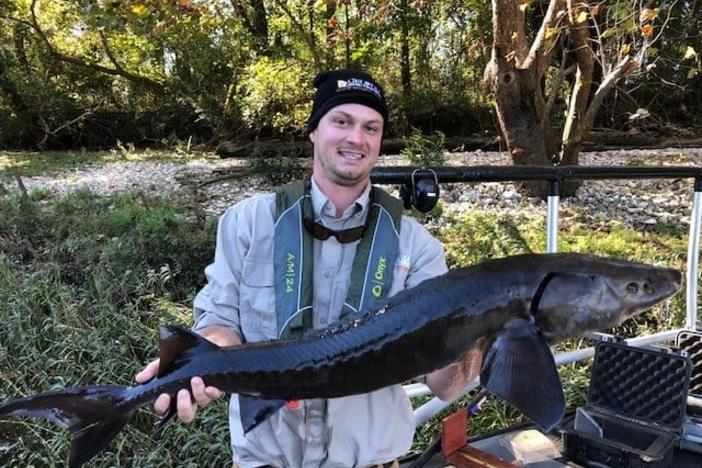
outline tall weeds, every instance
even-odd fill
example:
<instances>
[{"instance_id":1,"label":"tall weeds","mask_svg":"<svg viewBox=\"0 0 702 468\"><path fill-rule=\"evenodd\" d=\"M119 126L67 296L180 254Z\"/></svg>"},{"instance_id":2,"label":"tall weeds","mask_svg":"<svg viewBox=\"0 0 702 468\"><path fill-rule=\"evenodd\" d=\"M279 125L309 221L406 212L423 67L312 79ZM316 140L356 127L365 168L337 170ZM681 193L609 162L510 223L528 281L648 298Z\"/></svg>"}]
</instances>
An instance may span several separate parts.
<instances>
[{"instance_id":1,"label":"tall weeds","mask_svg":"<svg viewBox=\"0 0 702 468\"><path fill-rule=\"evenodd\" d=\"M15 193L0 197L0 401L77 384L133 382L134 374L157 355L157 329L160 324L175 323L187 326L191 323L190 303L194 294L204 282L203 269L211 259L214 246L214 223L200 229L193 220L154 197L146 200L135 193L103 198L88 192L76 192L55 201L38 192L25 197ZM202 410L194 425L172 424L158 443L149 439L157 418L147 410L139 412L133 422L91 465L96 466L226 466L231 462L225 403L221 401ZM544 250L543 219L513 219L482 213L473 213L439 230L451 266L469 265L490 257ZM662 232L643 232L622 228L591 230L577 226L560 231L560 248L667 265L683 269L687 234L683 227ZM0 421L0 466L64 466L68 455L68 432L34 420ZM682 324L683 294L679 294L665 308L657 308L613 332L629 335ZM522 421L520 414L501 401L491 400L471 423L471 435ZM587 362L561 367L569 409L583 403L587 387ZM414 450L423 448L438 432L438 417L419 430Z\"/></svg>"}]
</instances>

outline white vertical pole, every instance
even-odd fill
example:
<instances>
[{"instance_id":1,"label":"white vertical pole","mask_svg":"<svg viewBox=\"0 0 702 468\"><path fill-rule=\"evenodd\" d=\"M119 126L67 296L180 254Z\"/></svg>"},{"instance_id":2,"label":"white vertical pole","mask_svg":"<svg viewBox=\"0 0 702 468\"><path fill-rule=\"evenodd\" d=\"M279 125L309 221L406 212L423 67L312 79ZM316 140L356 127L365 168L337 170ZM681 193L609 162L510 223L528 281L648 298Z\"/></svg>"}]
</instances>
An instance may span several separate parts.
<instances>
[{"instance_id":1,"label":"white vertical pole","mask_svg":"<svg viewBox=\"0 0 702 468\"><path fill-rule=\"evenodd\" d=\"M559 183L556 181L548 181L549 187L549 193L547 199L548 208L547 211L546 253L556 253L557 251L558 232L559 222L558 216L559 200Z\"/></svg>"},{"instance_id":2,"label":"white vertical pole","mask_svg":"<svg viewBox=\"0 0 702 468\"><path fill-rule=\"evenodd\" d=\"M687 266L686 303L687 313L686 328L695 330L697 318L697 304L698 266L700 231L700 226L702 222L702 179L696 179L694 196L691 217L690 230L688 242Z\"/></svg>"}]
</instances>

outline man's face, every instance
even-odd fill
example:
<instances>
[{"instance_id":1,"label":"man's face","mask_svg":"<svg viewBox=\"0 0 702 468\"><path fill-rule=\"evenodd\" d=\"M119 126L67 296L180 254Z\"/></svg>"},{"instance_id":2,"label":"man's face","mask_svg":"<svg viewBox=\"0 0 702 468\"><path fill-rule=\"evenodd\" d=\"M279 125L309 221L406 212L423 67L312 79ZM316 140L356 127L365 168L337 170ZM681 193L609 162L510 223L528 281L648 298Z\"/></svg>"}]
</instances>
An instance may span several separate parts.
<instances>
[{"instance_id":1,"label":"man's face","mask_svg":"<svg viewBox=\"0 0 702 468\"><path fill-rule=\"evenodd\" d=\"M314 147L313 174L317 183L323 184L327 181L337 185L350 187L367 183L370 177L370 172L377 160L380 150L383 131L383 119L381 114L372 108L359 104L349 103L334 107L323 116L315 130L309 134Z\"/></svg>"}]
</instances>

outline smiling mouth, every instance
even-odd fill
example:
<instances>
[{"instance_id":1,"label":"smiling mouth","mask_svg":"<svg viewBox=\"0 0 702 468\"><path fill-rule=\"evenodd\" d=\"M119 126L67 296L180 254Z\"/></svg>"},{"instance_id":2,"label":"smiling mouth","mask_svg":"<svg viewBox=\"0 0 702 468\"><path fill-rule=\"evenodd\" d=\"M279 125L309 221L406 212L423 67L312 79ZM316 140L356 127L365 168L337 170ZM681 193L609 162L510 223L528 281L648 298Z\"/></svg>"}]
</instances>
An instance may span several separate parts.
<instances>
[{"instance_id":1,"label":"smiling mouth","mask_svg":"<svg viewBox=\"0 0 702 468\"><path fill-rule=\"evenodd\" d=\"M360 160L364 158L364 157L363 153L354 151L349 151L339 150L338 153L342 158L349 160Z\"/></svg>"}]
</instances>

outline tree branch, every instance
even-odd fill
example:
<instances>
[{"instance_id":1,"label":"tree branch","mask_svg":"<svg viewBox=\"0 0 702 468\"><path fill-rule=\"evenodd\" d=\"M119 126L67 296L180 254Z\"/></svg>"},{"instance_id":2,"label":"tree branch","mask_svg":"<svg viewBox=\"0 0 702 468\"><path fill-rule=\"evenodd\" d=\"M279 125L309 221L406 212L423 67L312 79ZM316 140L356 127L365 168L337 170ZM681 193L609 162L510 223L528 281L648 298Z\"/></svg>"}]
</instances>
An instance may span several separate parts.
<instances>
[{"instance_id":1,"label":"tree branch","mask_svg":"<svg viewBox=\"0 0 702 468\"><path fill-rule=\"evenodd\" d=\"M58 51L51 43L39 24L35 11L37 0L32 0L30 7L32 21L30 22L14 18L11 19L30 26L37 34L41 40L46 46L50 54L58 60L94 70L107 74L115 76L120 76L131 81L142 84L154 89L162 89L166 86L158 81L143 76L137 75L121 68L117 69L106 67L95 62L87 62L79 58L70 56ZM108 53L108 56L112 55Z\"/></svg>"},{"instance_id":2,"label":"tree branch","mask_svg":"<svg viewBox=\"0 0 702 468\"><path fill-rule=\"evenodd\" d=\"M568 107L568 111L562 136L562 141L566 147L573 143L579 144L585 137L581 130L589 131L589 127L582 129L580 120L586 111L592 85L595 56L589 43L590 35L587 22L579 24L575 21L570 21L570 44L571 52L575 57L577 65L576 79L571 93L571 97ZM574 14L569 1L568 10L568 18L573 19Z\"/></svg>"},{"instance_id":3,"label":"tree branch","mask_svg":"<svg viewBox=\"0 0 702 468\"><path fill-rule=\"evenodd\" d=\"M525 59L517 67L521 69L528 69L535 63L539 75L543 74L555 50L552 46L547 49L549 42L546 38L547 32L555 29L560 19L559 13L565 10L566 4L564 0L551 0L545 16L540 28ZM554 44L558 36L553 36L553 42Z\"/></svg>"},{"instance_id":4,"label":"tree branch","mask_svg":"<svg viewBox=\"0 0 702 468\"><path fill-rule=\"evenodd\" d=\"M546 113L549 114L555 103L556 98L558 97L561 85L565 77L573 73L576 69L575 64L565 69L565 64L567 55L564 52L564 54L560 69L552 84L551 89L548 96L546 106Z\"/></svg>"},{"instance_id":5,"label":"tree branch","mask_svg":"<svg viewBox=\"0 0 702 468\"><path fill-rule=\"evenodd\" d=\"M303 37L308 46L313 59L316 70L321 70L321 62L314 37L310 36L307 32L305 28L292 13L288 7L285 1L278 0L274 0L274 2L288 17L294 26Z\"/></svg>"},{"instance_id":6,"label":"tree branch","mask_svg":"<svg viewBox=\"0 0 702 468\"><path fill-rule=\"evenodd\" d=\"M247 14L245 8L241 4L239 0L230 0L230 3L239 17L240 17L245 28L251 32L252 34L256 34L256 31Z\"/></svg>"},{"instance_id":7,"label":"tree branch","mask_svg":"<svg viewBox=\"0 0 702 468\"><path fill-rule=\"evenodd\" d=\"M598 88L581 122L581 127L587 130L591 128L597 113L605 97L616 83L622 78L634 72L640 65L638 61L627 55L616 65L612 71L607 74Z\"/></svg>"}]
</instances>

